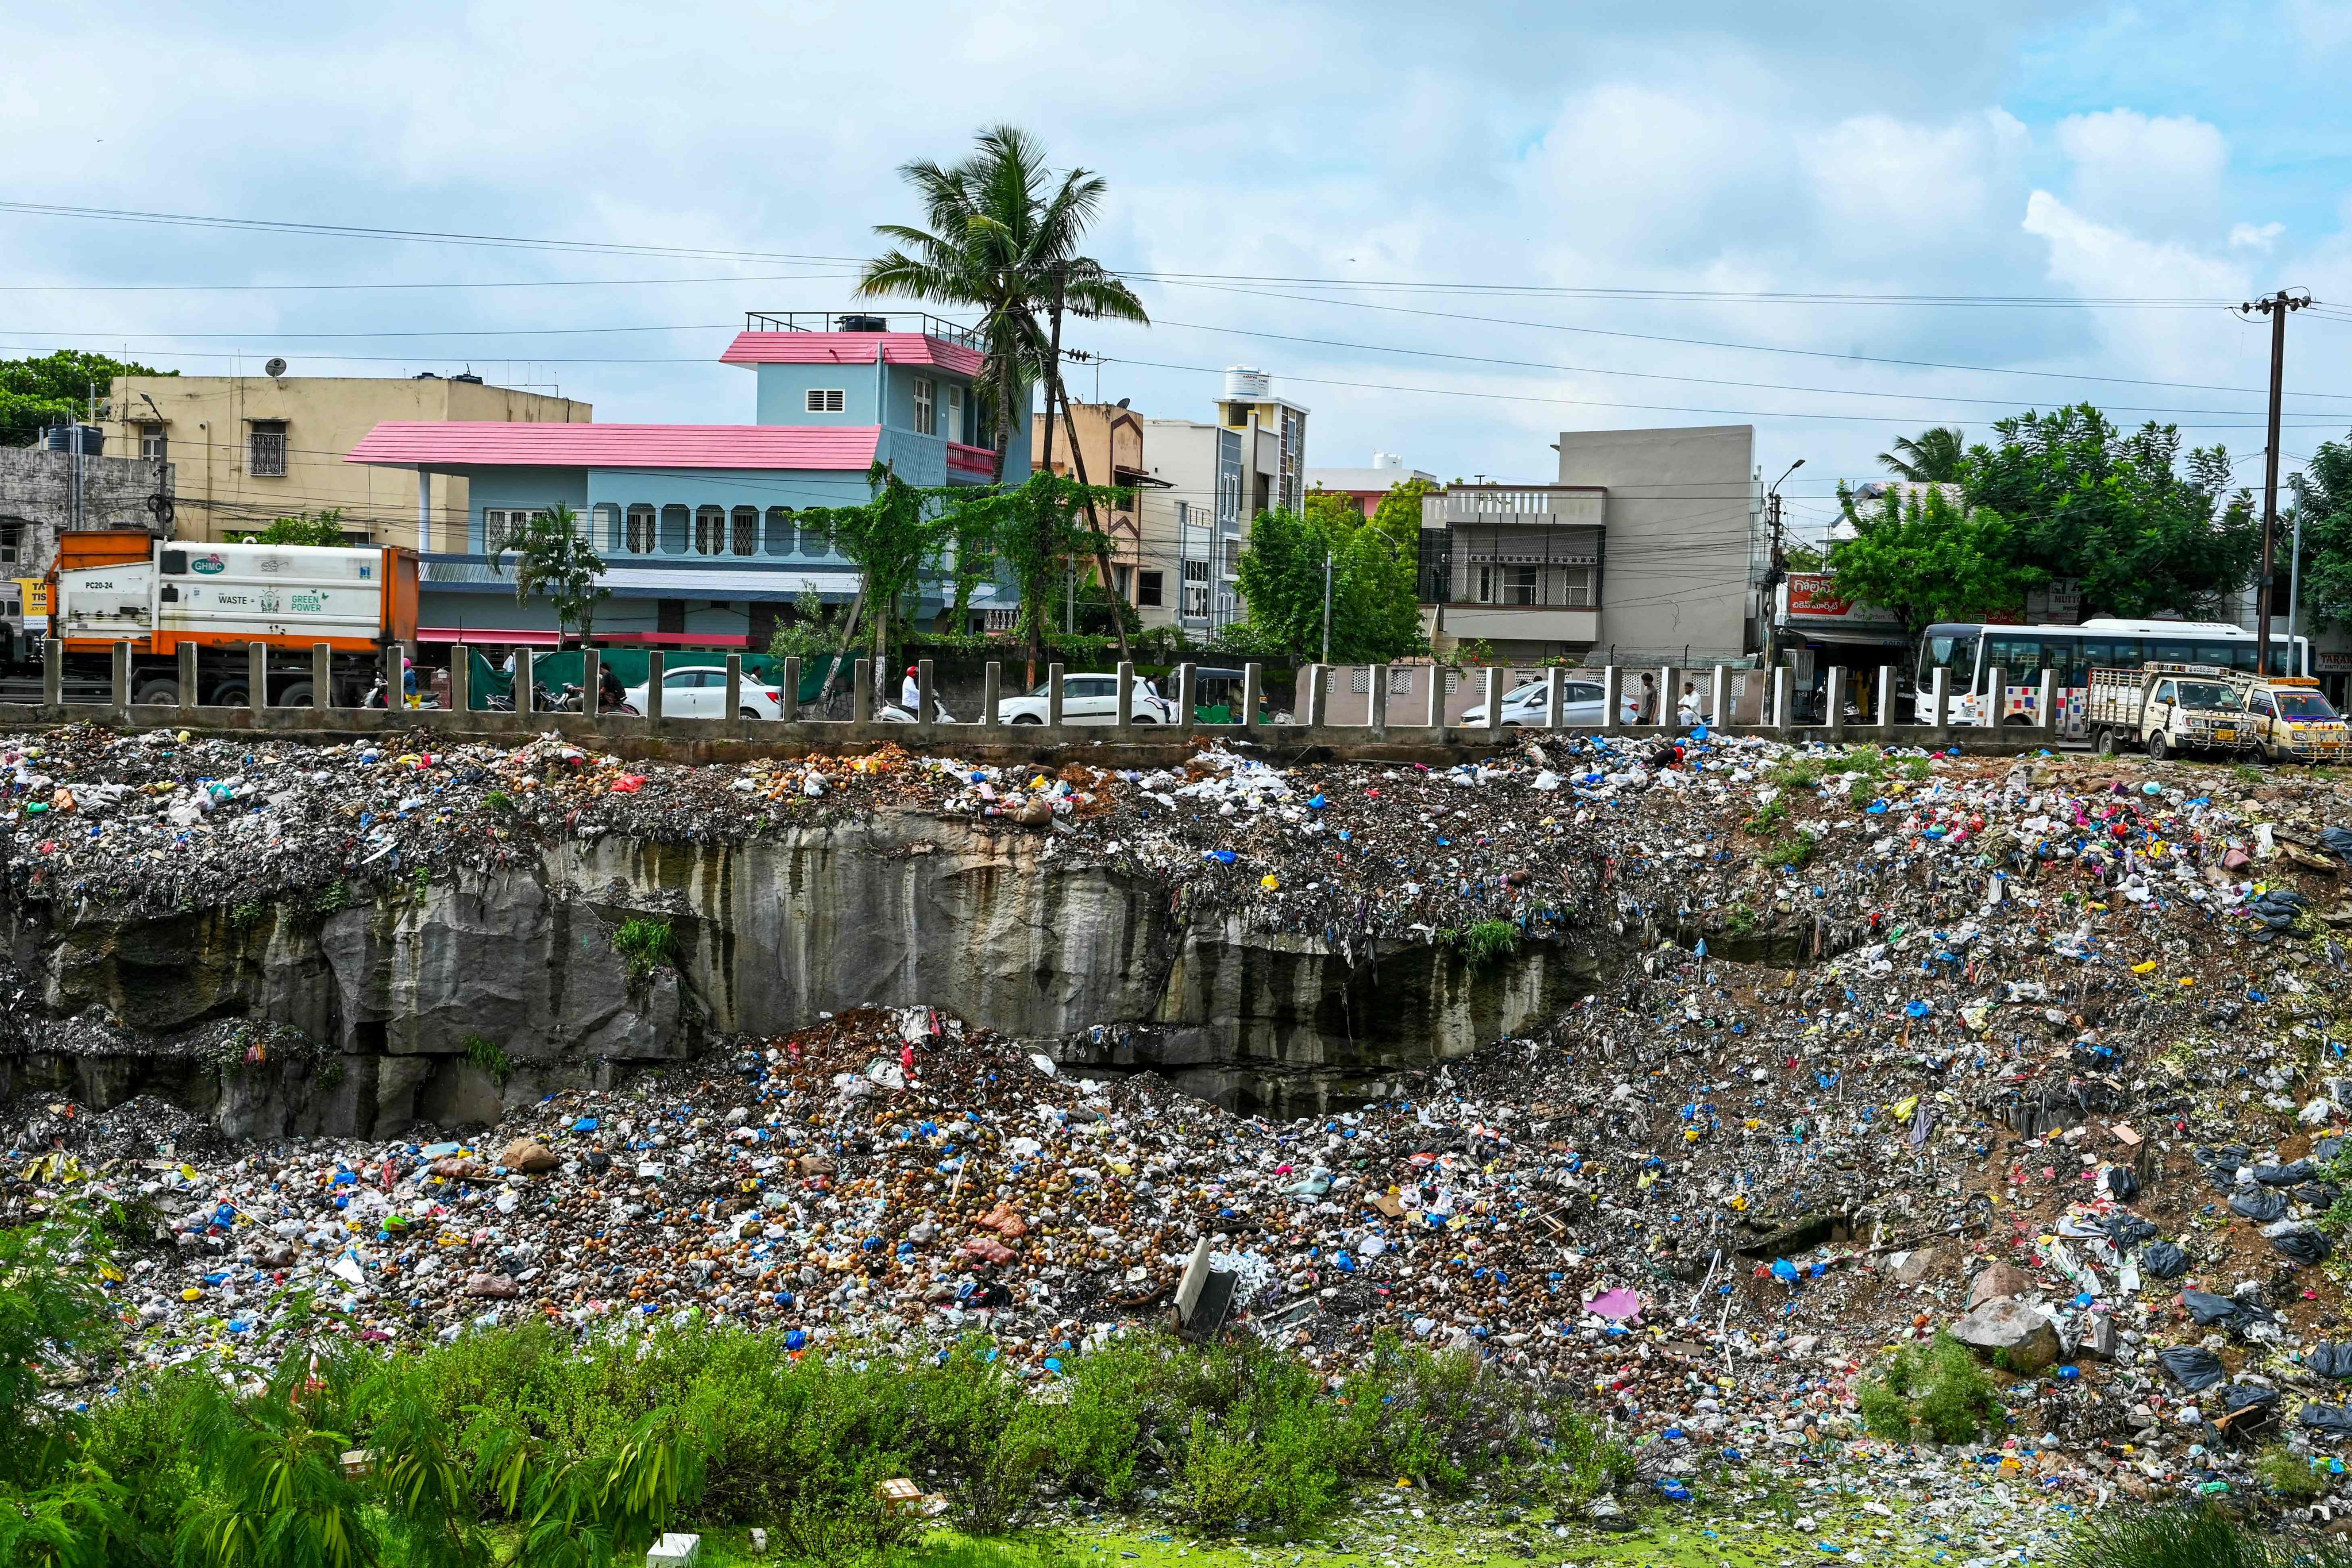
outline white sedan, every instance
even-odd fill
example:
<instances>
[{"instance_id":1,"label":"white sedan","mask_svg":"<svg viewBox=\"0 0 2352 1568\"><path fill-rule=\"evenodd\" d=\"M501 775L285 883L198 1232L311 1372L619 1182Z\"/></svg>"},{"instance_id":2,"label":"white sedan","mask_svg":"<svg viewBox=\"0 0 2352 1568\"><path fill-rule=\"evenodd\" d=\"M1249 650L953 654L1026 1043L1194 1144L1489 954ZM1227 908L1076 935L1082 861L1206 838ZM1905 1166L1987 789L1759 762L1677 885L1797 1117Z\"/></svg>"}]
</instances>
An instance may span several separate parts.
<instances>
[{"instance_id":1,"label":"white sedan","mask_svg":"<svg viewBox=\"0 0 2352 1568\"><path fill-rule=\"evenodd\" d=\"M1117 723L1118 681L1116 675L1066 675L1063 681L1062 721L1066 725L1113 725ZM1172 724L1179 721L1175 703L1160 696L1151 681L1137 678L1131 687L1131 721L1138 724ZM1049 683L1042 683L1030 694L1002 700L999 705L1000 722L1041 725L1046 722Z\"/></svg>"},{"instance_id":2,"label":"white sedan","mask_svg":"<svg viewBox=\"0 0 2352 1568\"><path fill-rule=\"evenodd\" d=\"M693 667L667 668L663 676L663 718L723 718L727 670L723 667ZM737 718L777 720L782 712L780 688L761 682L747 670L740 680ZM648 684L641 682L625 689L621 712L641 715L647 711Z\"/></svg>"},{"instance_id":3,"label":"white sedan","mask_svg":"<svg viewBox=\"0 0 2352 1568\"><path fill-rule=\"evenodd\" d=\"M1548 697L1546 681L1538 679L1526 682L1507 692L1502 700L1503 727L1540 727L1546 722ZM1562 722L1567 726L1600 727L1604 710L1602 688L1600 682L1571 679L1565 681L1562 697ZM1638 714L1638 696L1629 691L1620 691L1621 723L1633 723ZM1466 710L1456 723L1467 727L1484 726L1488 717L1486 704L1482 701Z\"/></svg>"}]
</instances>

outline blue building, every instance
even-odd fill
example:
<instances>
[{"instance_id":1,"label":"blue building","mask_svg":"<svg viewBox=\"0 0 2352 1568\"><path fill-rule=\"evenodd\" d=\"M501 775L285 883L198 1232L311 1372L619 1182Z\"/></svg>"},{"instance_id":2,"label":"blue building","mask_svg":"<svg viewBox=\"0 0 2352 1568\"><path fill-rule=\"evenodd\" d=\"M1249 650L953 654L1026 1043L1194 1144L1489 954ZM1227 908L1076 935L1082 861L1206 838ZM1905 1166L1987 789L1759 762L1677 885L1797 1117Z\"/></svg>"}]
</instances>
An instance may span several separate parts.
<instances>
[{"instance_id":1,"label":"blue building","mask_svg":"<svg viewBox=\"0 0 2352 1568\"><path fill-rule=\"evenodd\" d=\"M926 315L752 315L720 360L755 374L755 424L725 426L383 422L369 433L346 460L468 479L467 550L421 556L419 631L421 641L553 643L557 620L544 602L516 602L509 555L502 568L492 554L534 511L569 505L609 568L594 626L599 642L765 647L780 610L811 589L830 604L854 597L857 573L803 511L866 501L871 464L883 460L910 485L989 484L996 460L975 388L983 363L981 345L971 330ZM1003 478L1015 484L1028 477L1030 423L1024 408L1013 423ZM1011 590L982 584L972 605L976 616L1015 604ZM927 618L946 606L935 589L918 613Z\"/></svg>"}]
</instances>

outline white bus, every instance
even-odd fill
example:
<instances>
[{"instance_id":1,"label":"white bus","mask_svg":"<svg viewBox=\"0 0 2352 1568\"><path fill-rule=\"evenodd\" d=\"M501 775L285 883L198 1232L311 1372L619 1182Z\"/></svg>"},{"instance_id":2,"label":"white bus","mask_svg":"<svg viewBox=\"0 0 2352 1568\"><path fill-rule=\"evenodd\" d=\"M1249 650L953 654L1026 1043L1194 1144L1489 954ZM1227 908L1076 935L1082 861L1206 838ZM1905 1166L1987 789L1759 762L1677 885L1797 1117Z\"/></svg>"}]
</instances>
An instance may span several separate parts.
<instances>
[{"instance_id":1,"label":"white bus","mask_svg":"<svg viewBox=\"0 0 2352 1568\"><path fill-rule=\"evenodd\" d=\"M2000 723L2035 724L2041 672L2053 670L2060 732L2078 737L2084 733L2083 718L2091 667L2137 668L2149 661L2216 666L2252 672L2257 667L2255 634L2231 624L2095 618L2076 626L2015 626L1982 623L1937 623L1921 633L1915 670L1916 722L1931 722L1932 671L1947 668L1951 724L1984 723L1987 679L1992 668L2003 671L2005 690L1998 710ZM2270 661L2273 674L2310 675L2308 638L2297 637L2291 641L2273 630Z\"/></svg>"}]
</instances>

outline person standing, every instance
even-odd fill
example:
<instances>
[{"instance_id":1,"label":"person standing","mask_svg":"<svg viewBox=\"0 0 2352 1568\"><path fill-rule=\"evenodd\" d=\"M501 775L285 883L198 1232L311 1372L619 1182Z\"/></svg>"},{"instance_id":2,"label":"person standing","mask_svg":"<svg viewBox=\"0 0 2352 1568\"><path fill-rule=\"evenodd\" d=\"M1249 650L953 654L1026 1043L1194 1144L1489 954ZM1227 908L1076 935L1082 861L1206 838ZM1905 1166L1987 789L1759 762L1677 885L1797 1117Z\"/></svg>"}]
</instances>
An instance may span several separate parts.
<instances>
[{"instance_id":1,"label":"person standing","mask_svg":"<svg viewBox=\"0 0 2352 1568\"><path fill-rule=\"evenodd\" d=\"M1659 697L1655 679L1653 675L1645 673L1642 676L1636 722L1641 725L1653 725L1658 722Z\"/></svg>"}]
</instances>

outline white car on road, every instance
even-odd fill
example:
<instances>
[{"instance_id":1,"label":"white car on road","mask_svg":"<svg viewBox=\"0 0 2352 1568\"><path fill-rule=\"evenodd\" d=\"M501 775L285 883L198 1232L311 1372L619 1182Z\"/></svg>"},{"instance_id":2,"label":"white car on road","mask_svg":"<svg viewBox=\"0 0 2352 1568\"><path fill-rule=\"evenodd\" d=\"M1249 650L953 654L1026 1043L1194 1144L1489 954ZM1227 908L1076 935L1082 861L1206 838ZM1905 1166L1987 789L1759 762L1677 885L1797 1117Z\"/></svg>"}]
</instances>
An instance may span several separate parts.
<instances>
[{"instance_id":1,"label":"white car on road","mask_svg":"<svg viewBox=\"0 0 2352 1568\"><path fill-rule=\"evenodd\" d=\"M671 668L663 674L663 718L724 718L726 671L723 666ZM762 683L748 671L741 677L737 718L777 720L782 712L780 688ZM625 689L621 712L642 715L647 711L648 683L641 682Z\"/></svg>"},{"instance_id":2,"label":"white car on road","mask_svg":"<svg viewBox=\"0 0 2352 1568\"><path fill-rule=\"evenodd\" d=\"M1570 678L1564 682L1562 697L1562 722L1568 726L1600 727L1603 721L1603 693L1601 682ZM1546 722L1548 696L1546 680L1527 681L1507 692L1502 700L1503 727L1540 727ZM1620 691L1621 722L1633 723L1638 713L1638 695L1630 691ZM1468 727L1484 726L1488 717L1486 704L1482 701L1466 710L1456 723Z\"/></svg>"},{"instance_id":3,"label":"white car on road","mask_svg":"<svg viewBox=\"0 0 2352 1568\"><path fill-rule=\"evenodd\" d=\"M1063 681L1062 720L1066 725L1112 725L1117 723L1118 681L1116 675L1066 675ZM1161 697L1150 681L1138 678L1131 686L1131 721L1138 724L1173 724L1179 719L1174 702ZM1046 722L1049 683L1042 683L1030 694L1000 700L1000 721L1006 723L1041 725Z\"/></svg>"}]
</instances>

